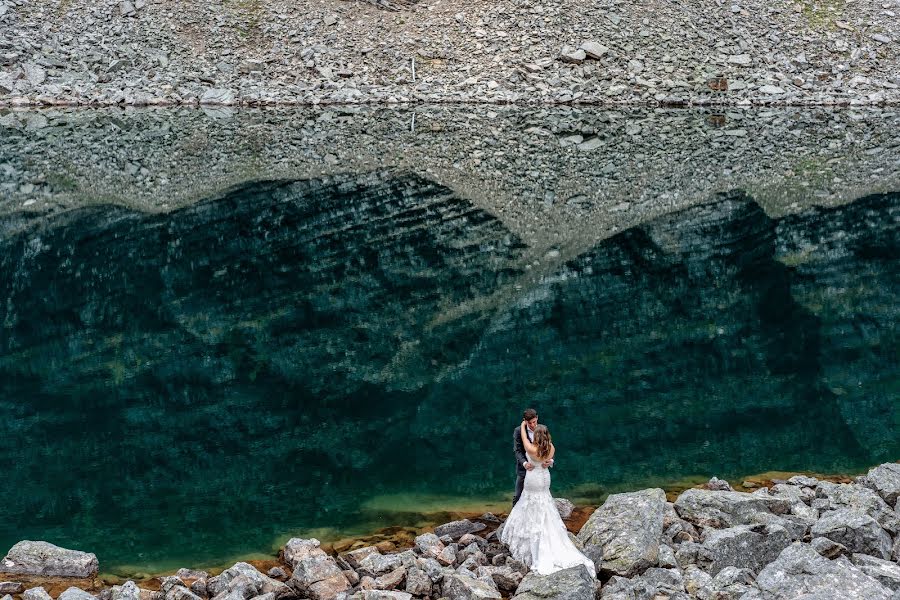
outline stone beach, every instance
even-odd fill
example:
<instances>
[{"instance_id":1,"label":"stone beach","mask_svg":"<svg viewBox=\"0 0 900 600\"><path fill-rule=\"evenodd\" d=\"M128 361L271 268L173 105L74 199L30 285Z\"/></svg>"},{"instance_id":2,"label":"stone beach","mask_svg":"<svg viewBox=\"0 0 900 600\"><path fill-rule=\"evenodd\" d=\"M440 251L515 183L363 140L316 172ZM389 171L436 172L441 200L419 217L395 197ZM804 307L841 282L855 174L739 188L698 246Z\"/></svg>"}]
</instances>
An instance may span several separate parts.
<instances>
[{"instance_id":1,"label":"stone beach","mask_svg":"<svg viewBox=\"0 0 900 600\"><path fill-rule=\"evenodd\" d=\"M0 106L74 105L209 105L458 103L688 105L890 105L900 100L900 1L707 0L703 2L612 0L586 4L572 0L447 2L443 0L300 1L266 0L171 2L164 0L0 0Z\"/></svg>"},{"instance_id":2,"label":"stone beach","mask_svg":"<svg viewBox=\"0 0 900 600\"><path fill-rule=\"evenodd\" d=\"M0 588L6 600L49 600L53 597L35 583L54 576L56 589L62 589L67 577L73 583L57 596L63 600L285 600L411 600L415 598L469 600L512 598L523 600L827 600L898 600L900 591L900 463L885 463L845 484L799 475L772 482L751 492L732 490L727 482L714 478L706 485L686 490L670 502L661 488L611 494L571 538L597 565L597 581L581 566L543 577L531 572L498 542L502 520L490 514L446 523L416 537L411 548L398 550L390 545L368 545L360 541L338 551L313 539L292 538L282 548L278 562L263 573L253 565L241 561L217 574L187 569L145 582L108 586L97 580L99 566L93 554L60 548L46 542L23 541L15 545L3 560ZM557 503L561 515L571 514L571 504L560 498Z\"/></svg>"}]
</instances>

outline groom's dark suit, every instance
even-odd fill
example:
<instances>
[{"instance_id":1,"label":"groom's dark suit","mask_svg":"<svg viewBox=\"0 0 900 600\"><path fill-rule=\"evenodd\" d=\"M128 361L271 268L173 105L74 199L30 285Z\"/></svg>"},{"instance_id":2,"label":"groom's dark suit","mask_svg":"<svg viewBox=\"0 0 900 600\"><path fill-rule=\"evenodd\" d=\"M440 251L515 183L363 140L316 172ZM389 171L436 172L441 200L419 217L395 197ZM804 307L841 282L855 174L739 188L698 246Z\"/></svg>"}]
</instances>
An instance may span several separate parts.
<instances>
[{"instance_id":1,"label":"groom's dark suit","mask_svg":"<svg viewBox=\"0 0 900 600\"><path fill-rule=\"evenodd\" d=\"M521 425L514 430L514 452L517 460L516 471L517 475L515 493L513 503L514 507L522 494L524 486L524 480L527 472L523 464L528 461L521 435ZM532 441L532 431L526 427L526 431L530 441Z\"/></svg>"}]
</instances>

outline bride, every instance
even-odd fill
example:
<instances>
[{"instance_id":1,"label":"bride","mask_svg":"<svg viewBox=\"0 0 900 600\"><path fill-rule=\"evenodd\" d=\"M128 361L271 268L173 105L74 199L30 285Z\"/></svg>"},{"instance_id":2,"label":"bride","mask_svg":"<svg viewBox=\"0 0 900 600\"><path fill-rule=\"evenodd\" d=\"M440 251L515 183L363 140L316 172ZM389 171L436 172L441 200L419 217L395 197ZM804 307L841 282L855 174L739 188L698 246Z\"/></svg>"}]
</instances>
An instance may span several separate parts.
<instances>
[{"instance_id":1,"label":"bride","mask_svg":"<svg viewBox=\"0 0 900 600\"><path fill-rule=\"evenodd\" d=\"M593 562L581 553L571 541L550 493L550 473L543 463L553 458L555 451L548 429L543 425L536 425L533 434L533 443L529 441L526 432L527 421L522 421L521 436L529 461L534 467L525 474L524 490L519 500L514 506L503 527L501 541L508 546L514 558L521 561L539 574L546 575L581 564L585 565L592 576L596 578L596 568Z\"/></svg>"}]
</instances>

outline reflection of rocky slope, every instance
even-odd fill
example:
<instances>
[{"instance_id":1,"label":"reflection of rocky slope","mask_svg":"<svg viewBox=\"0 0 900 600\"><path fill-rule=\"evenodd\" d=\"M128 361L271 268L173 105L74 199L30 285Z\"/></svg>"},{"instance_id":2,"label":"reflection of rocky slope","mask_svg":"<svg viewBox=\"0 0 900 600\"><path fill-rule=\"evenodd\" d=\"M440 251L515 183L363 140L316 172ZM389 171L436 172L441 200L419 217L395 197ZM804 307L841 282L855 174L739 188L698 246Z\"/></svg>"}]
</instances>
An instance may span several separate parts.
<instances>
[{"instance_id":1,"label":"reflection of rocky slope","mask_svg":"<svg viewBox=\"0 0 900 600\"><path fill-rule=\"evenodd\" d=\"M522 248L499 222L438 186L413 176L374 175L309 182L254 184L170 215L151 216L106 206L68 213L56 221L3 241L0 262L0 322L4 325L0 355L0 413L18 428L0 441L8 465L7 476L21 482L19 501L4 506L2 539L46 536L50 527L63 539L72 534L71 514L79 535L96 536L121 555L133 531L146 537L139 546L170 554L170 532L155 532L157 524L174 519L192 531L182 551L191 556L262 548L285 528L352 519L354 481L394 452L389 448L367 450L359 442L383 435L393 442L408 435L407 429L384 430L415 411L415 401L403 389L419 387L445 364L455 365L468 352L484 328L477 318L434 325L444 311L463 301L489 294L513 275L510 265ZM279 522L255 521L252 535L240 526L247 510ZM220 520L225 532L209 527L209 519ZM93 519L102 512L114 516L102 523ZM317 487L301 494L304 482Z\"/></svg>"},{"instance_id":2,"label":"reflection of rocky slope","mask_svg":"<svg viewBox=\"0 0 900 600\"><path fill-rule=\"evenodd\" d=\"M570 458L557 469L570 482L589 479L611 482L636 477L675 477L688 473L736 475L775 468L840 470L898 454L895 432L898 417L897 317L898 313L898 198L897 194L871 197L840 209L824 210L776 221L739 194L621 233L574 260L523 297L517 306L499 315L450 394L443 390L432 398L435 413L461 402L474 411L486 394L500 394L503 399L477 410L486 421L502 420L513 407L529 404L545 407ZM802 244L806 263L795 268L787 249ZM853 376L854 388L836 392L834 380Z\"/></svg>"},{"instance_id":3,"label":"reflection of rocky slope","mask_svg":"<svg viewBox=\"0 0 900 600\"><path fill-rule=\"evenodd\" d=\"M183 207L252 179L298 179L387 168L410 170L449 188L498 218L528 245L527 263L560 264L590 249L600 238L659 216L692 206L731 189L745 189L773 216L799 211L811 204L834 205L871 194L900 189L900 147L896 133L900 128L900 114L876 110L754 110L721 112L694 110L591 110L574 107L553 109L420 107L413 110L377 110L362 108L294 111L286 110L204 112L195 110L0 112L0 231L51 213L104 202L157 213Z\"/></svg>"},{"instance_id":4,"label":"reflection of rocky slope","mask_svg":"<svg viewBox=\"0 0 900 600\"><path fill-rule=\"evenodd\" d=\"M416 175L377 171L366 175L247 185L172 213L155 215L104 206L69 212L0 240L0 414L10 426L0 445L19 493L2 508L0 538L47 537L131 561L132 545L169 558L215 556L265 547L273 536L292 528L353 522L358 504L373 495L413 490L479 494L505 490L510 482L508 435L522 405L535 403L553 428L560 448L559 486L702 474L733 475L772 468L850 469L896 456L897 378L898 194L874 196L846 205L773 220L744 194L736 192L605 239L561 267L536 263L522 267L529 248L499 220L442 187ZM864 384L851 390L845 372Z\"/></svg>"}]
</instances>

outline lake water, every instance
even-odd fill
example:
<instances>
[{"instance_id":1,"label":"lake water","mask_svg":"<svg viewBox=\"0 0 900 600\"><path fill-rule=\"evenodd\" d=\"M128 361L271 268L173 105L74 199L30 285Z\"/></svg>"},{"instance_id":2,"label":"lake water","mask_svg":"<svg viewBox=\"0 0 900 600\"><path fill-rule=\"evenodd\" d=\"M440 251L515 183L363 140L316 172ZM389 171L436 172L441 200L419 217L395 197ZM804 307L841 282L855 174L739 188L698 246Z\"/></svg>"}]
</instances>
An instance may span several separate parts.
<instances>
[{"instance_id":1,"label":"lake water","mask_svg":"<svg viewBox=\"0 0 900 600\"><path fill-rule=\"evenodd\" d=\"M554 491L582 502L598 502L606 493L692 478L735 478L771 470L853 473L900 456L900 332L900 206L895 115L869 116L788 117L783 147L745 148L722 169L714 143L752 145L756 128L781 117L749 115L731 141L707 113L642 114L638 131L655 142L663 174L626 125L607 134L558 125L573 114L532 114L516 132L546 118L549 135L530 153L513 154L492 143L450 147L456 132L428 127L423 147L408 140L396 150L435 158L425 169L405 164L355 163L294 118L227 115L192 114L150 114L0 113L0 173L7 177L0 209L0 448L5 495L0 508L0 549L26 538L97 552L103 571L201 566L272 549L291 534L343 535L382 526L421 522L424 513L452 508L506 507L514 484L512 433L525 407L537 407L557 446ZM404 136L412 113L331 114L324 127L342 131L350 154L364 155L376 130L394 117ZM684 141L710 153L691 158L653 137L685 119L701 135ZM227 127L242 144L252 131L264 140L254 156L230 146L213 162L215 132ZM621 155L621 170L594 168L584 140L596 136ZM467 139L501 139L513 116L499 115L496 126L466 129ZM488 159L499 151L516 156L505 188ZM644 206L636 191L602 198L622 178L654 193ZM855 139L830 149L816 137L837 127ZM534 170L558 191L527 187L509 192ZM206 119L207 140L193 151L182 140L196 134L196 118ZM893 137L894 142L855 149L849 142ZM306 156L313 167L283 166L293 156ZM122 135L91 138L92 131L114 126ZM171 141L136 144L126 133ZM163 172L171 154L186 170ZM201 180L189 195L179 186L193 176ZM821 161L790 154L799 145ZM255 167L238 174L230 160ZM72 139L92 139L92 151ZM297 134L283 137L280 122ZM703 177L704 164L720 175Z\"/></svg>"}]
</instances>

